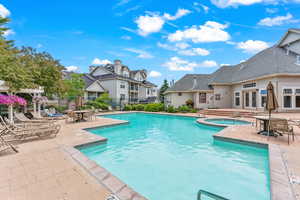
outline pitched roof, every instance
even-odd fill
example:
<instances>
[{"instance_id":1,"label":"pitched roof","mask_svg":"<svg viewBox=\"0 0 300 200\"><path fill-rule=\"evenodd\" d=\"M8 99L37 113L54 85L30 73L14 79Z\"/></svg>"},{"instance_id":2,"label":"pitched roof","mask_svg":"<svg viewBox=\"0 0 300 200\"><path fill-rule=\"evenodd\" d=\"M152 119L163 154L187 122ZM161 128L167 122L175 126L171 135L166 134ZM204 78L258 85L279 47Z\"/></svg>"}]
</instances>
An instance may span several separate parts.
<instances>
[{"instance_id":1,"label":"pitched roof","mask_svg":"<svg viewBox=\"0 0 300 200\"><path fill-rule=\"evenodd\" d=\"M300 66L296 62L296 57L297 55L291 52L287 56L286 50L277 46L273 46L260 52L246 61L234 66L223 66L210 75L198 74L188 74L183 77L175 83L172 87L167 90L167 92L174 91L182 91L203 90L207 90L211 89L209 85L218 84L230 84L250 80L256 79L260 77L276 74L300 74ZM194 79L196 76L197 85L198 86L194 87Z\"/></svg>"},{"instance_id":2,"label":"pitched roof","mask_svg":"<svg viewBox=\"0 0 300 200\"><path fill-rule=\"evenodd\" d=\"M291 52L287 56L286 50L276 46L274 46L264 50L252 57L247 61L234 66L224 66L211 75L215 76L214 77L211 83L231 83L238 82L255 79L261 77L274 74L286 73L290 74L299 73L300 75L300 66L296 64L296 54Z\"/></svg>"},{"instance_id":3,"label":"pitched roof","mask_svg":"<svg viewBox=\"0 0 300 200\"><path fill-rule=\"evenodd\" d=\"M186 74L186 75L176 82L173 86L169 88L166 92L179 91L184 91L203 90L212 90L212 89L209 85L211 77L211 75L205 74Z\"/></svg>"}]
</instances>

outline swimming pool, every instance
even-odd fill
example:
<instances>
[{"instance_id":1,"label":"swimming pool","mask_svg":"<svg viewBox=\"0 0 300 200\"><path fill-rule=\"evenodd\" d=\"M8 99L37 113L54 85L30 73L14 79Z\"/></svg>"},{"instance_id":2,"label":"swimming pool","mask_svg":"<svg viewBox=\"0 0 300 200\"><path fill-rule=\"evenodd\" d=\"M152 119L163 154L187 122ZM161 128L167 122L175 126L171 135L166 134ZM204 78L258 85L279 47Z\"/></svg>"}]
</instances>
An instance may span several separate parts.
<instances>
[{"instance_id":1,"label":"swimming pool","mask_svg":"<svg viewBox=\"0 0 300 200\"><path fill-rule=\"evenodd\" d=\"M268 153L267 149L214 140L212 135L221 130L222 128L203 125L197 123L195 118L139 113L133 113L129 114L111 115L105 117L117 119L128 120L129 124L103 128L99 128L88 130L91 132L108 138L108 143L80 148L80 151L119 178L135 190L150 200L196 200L198 190L201 189L223 196L230 199L247 200L259 199L260 200L270 200L270 195L269 176Z\"/></svg>"},{"instance_id":2,"label":"swimming pool","mask_svg":"<svg viewBox=\"0 0 300 200\"><path fill-rule=\"evenodd\" d=\"M226 125L246 125L251 124L250 122L242 120L231 119L225 118L212 118L210 119L205 119L205 121L217 124Z\"/></svg>"}]
</instances>

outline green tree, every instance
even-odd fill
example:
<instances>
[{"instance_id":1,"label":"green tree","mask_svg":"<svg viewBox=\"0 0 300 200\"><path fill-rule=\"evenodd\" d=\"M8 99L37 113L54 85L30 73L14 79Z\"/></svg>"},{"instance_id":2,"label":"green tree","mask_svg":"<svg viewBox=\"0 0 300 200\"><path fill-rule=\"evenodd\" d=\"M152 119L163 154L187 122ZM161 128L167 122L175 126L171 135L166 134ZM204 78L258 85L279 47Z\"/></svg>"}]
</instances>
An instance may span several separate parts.
<instances>
[{"instance_id":1,"label":"green tree","mask_svg":"<svg viewBox=\"0 0 300 200\"><path fill-rule=\"evenodd\" d=\"M19 51L18 49L14 47L13 42L13 41L8 40L4 37L4 33L9 29L4 26L9 22L9 19L0 17L0 80L5 81L5 83L9 88L10 91L13 92L20 90L22 88L34 87L34 85L32 81L32 78L28 70L20 65L18 57Z\"/></svg>"},{"instance_id":2,"label":"green tree","mask_svg":"<svg viewBox=\"0 0 300 200\"><path fill-rule=\"evenodd\" d=\"M165 79L162 86L161 87L159 91L159 98L162 103L164 103L165 99L165 94L164 94L169 87L168 81Z\"/></svg>"},{"instance_id":3,"label":"green tree","mask_svg":"<svg viewBox=\"0 0 300 200\"><path fill-rule=\"evenodd\" d=\"M64 94L66 98L70 101L75 99L78 96L82 96L84 95L85 83L83 79L82 78L82 74L79 74L73 73L69 79L64 80L65 89L65 93Z\"/></svg>"},{"instance_id":4,"label":"green tree","mask_svg":"<svg viewBox=\"0 0 300 200\"><path fill-rule=\"evenodd\" d=\"M66 88L62 79L62 72L64 68L59 61L53 58L49 53L45 52L37 52L36 49L29 47L22 47L19 54L19 62L23 68L30 72L31 77L33 84L39 86L43 87L45 95L49 97L56 95L60 96L64 93Z\"/></svg>"}]
</instances>

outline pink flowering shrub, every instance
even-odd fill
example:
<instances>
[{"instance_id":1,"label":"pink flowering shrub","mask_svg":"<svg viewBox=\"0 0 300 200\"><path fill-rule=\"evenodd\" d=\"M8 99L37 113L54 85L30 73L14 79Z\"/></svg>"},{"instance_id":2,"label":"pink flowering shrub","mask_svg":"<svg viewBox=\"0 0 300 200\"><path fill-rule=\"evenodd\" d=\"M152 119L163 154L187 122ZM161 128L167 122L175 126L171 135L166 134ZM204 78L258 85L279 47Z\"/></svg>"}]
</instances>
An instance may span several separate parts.
<instances>
[{"instance_id":1,"label":"pink flowering shrub","mask_svg":"<svg viewBox=\"0 0 300 200\"><path fill-rule=\"evenodd\" d=\"M9 105L20 105L24 106L28 104L27 103L25 99L17 96L15 95L0 95L0 104Z\"/></svg>"}]
</instances>

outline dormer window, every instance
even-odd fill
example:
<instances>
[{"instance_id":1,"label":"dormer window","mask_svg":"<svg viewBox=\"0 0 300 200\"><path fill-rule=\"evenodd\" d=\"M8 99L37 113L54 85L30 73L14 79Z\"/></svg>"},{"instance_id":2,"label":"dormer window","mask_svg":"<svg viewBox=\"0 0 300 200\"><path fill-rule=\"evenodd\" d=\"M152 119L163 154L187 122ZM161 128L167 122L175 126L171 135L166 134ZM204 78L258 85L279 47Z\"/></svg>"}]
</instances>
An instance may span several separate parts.
<instances>
[{"instance_id":1,"label":"dormer window","mask_svg":"<svg viewBox=\"0 0 300 200\"><path fill-rule=\"evenodd\" d=\"M299 65L300 65L300 55L297 55L296 60L296 64Z\"/></svg>"}]
</instances>

